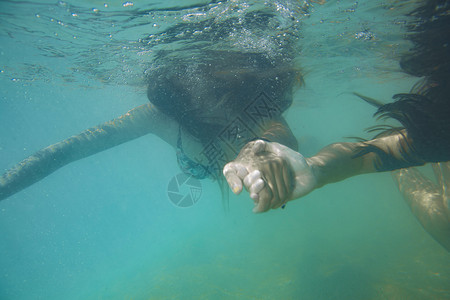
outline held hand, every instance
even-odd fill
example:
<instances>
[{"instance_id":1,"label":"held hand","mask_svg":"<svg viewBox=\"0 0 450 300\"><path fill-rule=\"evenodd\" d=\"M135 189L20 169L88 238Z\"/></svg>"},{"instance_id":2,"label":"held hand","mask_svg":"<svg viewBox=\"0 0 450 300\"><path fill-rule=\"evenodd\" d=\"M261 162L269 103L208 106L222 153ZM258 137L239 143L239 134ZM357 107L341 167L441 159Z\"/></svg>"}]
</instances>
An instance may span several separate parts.
<instances>
[{"instance_id":1,"label":"held hand","mask_svg":"<svg viewBox=\"0 0 450 300\"><path fill-rule=\"evenodd\" d=\"M236 159L225 166L223 172L231 189L236 194L240 194L244 185L255 203L254 213L258 213L284 206L287 201L295 199L305 195L312 191L316 186L316 180L311 168L304 157L300 154L281 144L258 140L249 143L243 148Z\"/></svg>"}]
</instances>

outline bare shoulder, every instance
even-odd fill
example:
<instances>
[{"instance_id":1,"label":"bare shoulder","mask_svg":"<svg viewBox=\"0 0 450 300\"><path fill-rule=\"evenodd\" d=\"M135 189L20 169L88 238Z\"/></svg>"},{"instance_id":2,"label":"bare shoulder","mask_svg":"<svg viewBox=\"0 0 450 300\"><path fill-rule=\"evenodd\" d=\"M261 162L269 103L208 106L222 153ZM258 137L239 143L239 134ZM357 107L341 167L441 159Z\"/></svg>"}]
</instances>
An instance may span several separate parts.
<instances>
[{"instance_id":1,"label":"bare shoulder","mask_svg":"<svg viewBox=\"0 0 450 300\"><path fill-rule=\"evenodd\" d=\"M151 103L148 103L137 107L129 111L121 117L129 118L138 127L142 127L142 130L146 130L156 135L162 139L166 142L175 147L177 139L178 134L179 126L178 122L163 113L159 110Z\"/></svg>"}]
</instances>

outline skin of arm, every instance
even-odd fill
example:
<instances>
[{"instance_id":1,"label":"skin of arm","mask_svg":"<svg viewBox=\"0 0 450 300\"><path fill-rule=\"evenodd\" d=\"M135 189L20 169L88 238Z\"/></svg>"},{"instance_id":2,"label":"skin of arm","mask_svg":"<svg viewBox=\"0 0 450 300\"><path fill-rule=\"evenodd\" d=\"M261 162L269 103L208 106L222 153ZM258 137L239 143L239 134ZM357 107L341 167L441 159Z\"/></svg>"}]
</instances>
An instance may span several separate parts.
<instances>
[{"instance_id":1,"label":"skin of arm","mask_svg":"<svg viewBox=\"0 0 450 300\"><path fill-rule=\"evenodd\" d=\"M414 157L410 150L408 137L406 131L401 131L395 134L364 142L350 143L336 143L325 147L312 157L307 158L287 147L278 143L271 143L260 140L246 145L236 159L225 166L224 173L231 189L237 194L241 192L244 186L250 193L250 197L256 202L254 212L262 212L279 207L288 201L299 198L318 188L330 183L337 182L356 175L417 165L422 165L424 162ZM365 149L372 149L372 151L365 151Z\"/></svg>"},{"instance_id":2,"label":"skin of arm","mask_svg":"<svg viewBox=\"0 0 450 300\"><path fill-rule=\"evenodd\" d=\"M236 160L226 165L224 169L224 174L232 191L239 195L244 185L256 205L253 210L256 214L280 207L288 201L302 197L317 188L360 174L395 170L392 174L406 202L417 219L427 232L448 251L450 251L450 213L449 206L450 162L444 162L432 164L438 183L437 185L411 166L421 165L425 162L418 158L411 149L411 144L405 131L399 133L365 142L357 143L338 143L327 146L312 157L306 158L300 154L280 144L267 142L260 140L249 143L243 149ZM377 149L374 151L365 151L368 149Z\"/></svg>"},{"instance_id":3,"label":"skin of arm","mask_svg":"<svg viewBox=\"0 0 450 300\"><path fill-rule=\"evenodd\" d=\"M286 146L296 151L298 150L298 143L296 139L285 120L281 116L271 120L265 124L263 132L261 138L269 141L278 143Z\"/></svg>"},{"instance_id":4,"label":"skin of arm","mask_svg":"<svg viewBox=\"0 0 450 300\"><path fill-rule=\"evenodd\" d=\"M161 113L151 104L145 104L131 110L124 115L95 127L86 130L67 139L40 150L17 164L0 177L0 201L12 195L46 177L58 169L72 162L89 156L150 133L155 133L165 141L174 146L176 143L176 135L178 130L178 126L176 122Z\"/></svg>"},{"instance_id":5,"label":"skin of arm","mask_svg":"<svg viewBox=\"0 0 450 300\"><path fill-rule=\"evenodd\" d=\"M449 198L450 194L449 190L450 184L450 162L445 162L441 163L436 163L432 164L435 176L437 180L437 184L432 181L422 174L415 168L409 168L397 170L391 173L397 185L411 211L426 231L448 251L450 252L450 221Z\"/></svg>"},{"instance_id":6,"label":"skin of arm","mask_svg":"<svg viewBox=\"0 0 450 300\"><path fill-rule=\"evenodd\" d=\"M353 176L380 171L386 171L403 167L422 165L424 162L413 157L407 154L409 150L407 139L407 133L403 130L398 133L364 142L350 143L336 143L325 147L312 157L306 159L307 164L310 166L317 182L316 189L330 183L337 182ZM361 152L368 146L377 151L375 152ZM388 157L381 156L388 154Z\"/></svg>"},{"instance_id":7,"label":"skin of arm","mask_svg":"<svg viewBox=\"0 0 450 300\"><path fill-rule=\"evenodd\" d=\"M176 147L179 129L179 123L162 113L153 104L149 103L135 108L117 118L86 130L76 135L42 149L15 165L0 177L0 201L39 181L64 166L70 163L151 133L155 134L174 148ZM296 150L297 146L295 138L283 119L280 117L265 123L262 137L285 143ZM185 133L187 140L195 140L190 134Z\"/></svg>"}]
</instances>

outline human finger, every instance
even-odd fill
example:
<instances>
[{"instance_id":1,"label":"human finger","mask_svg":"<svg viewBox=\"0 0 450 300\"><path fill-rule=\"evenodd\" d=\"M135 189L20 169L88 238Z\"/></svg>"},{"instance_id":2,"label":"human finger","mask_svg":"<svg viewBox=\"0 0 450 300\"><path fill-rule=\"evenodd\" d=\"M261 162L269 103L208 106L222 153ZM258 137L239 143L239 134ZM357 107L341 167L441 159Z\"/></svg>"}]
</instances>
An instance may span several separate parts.
<instances>
[{"instance_id":1,"label":"human finger","mask_svg":"<svg viewBox=\"0 0 450 300\"><path fill-rule=\"evenodd\" d=\"M293 191L295 178L295 174L291 166L286 162L283 165L283 172L282 172L286 190L287 190L287 195L285 196L289 197L291 196ZM287 202L288 198L287 200L284 202Z\"/></svg>"},{"instance_id":2,"label":"human finger","mask_svg":"<svg viewBox=\"0 0 450 300\"><path fill-rule=\"evenodd\" d=\"M269 167L270 167L270 172L271 176L269 181L270 183L270 188L272 192L272 198L270 204L270 209L275 209L281 207L288 199L289 190L286 187L283 174L284 170L284 165L283 161L277 161L271 163Z\"/></svg>"},{"instance_id":3,"label":"human finger","mask_svg":"<svg viewBox=\"0 0 450 300\"><path fill-rule=\"evenodd\" d=\"M259 170L255 170L251 172L244 178L243 182L246 189L249 193L251 198L256 201L259 198L257 194L260 191L264 185L264 183L261 178L261 174ZM262 187L261 186L262 183Z\"/></svg>"},{"instance_id":4,"label":"human finger","mask_svg":"<svg viewBox=\"0 0 450 300\"><path fill-rule=\"evenodd\" d=\"M242 192L243 186L242 180L240 176L243 172L241 167L237 164L233 163L229 163L223 168L223 173L231 190L234 192L232 193L238 194Z\"/></svg>"},{"instance_id":5,"label":"human finger","mask_svg":"<svg viewBox=\"0 0 450 300\"><path fill-rule=\"evenodd\" d=\"M243 181L245 186L247 190L250 190L250 187L255 183L257 179L261 178L261 174L259 170L254 170L244 177Z\"/></svg>"},{"instance_id":6,"label":"human finger","mask_svg":"<svg viewBox=\"0 0 450 300\"><path fill-rule=\"evenodd\" d=\"M252 199L256 201L259 200L259 194L263 189L265 185L264 181L260 178L258 178L251 186L249 190L250 196Z\"/></svg>"},{"instance_id":7,"label":"human finger","mask_svg":"<svg viewBox=\"0 0 450 300\"><path fill-rule=\"evenodd\" d=\"M274 180L273 173L269 172L263 172L264 176L264 185L263 189L259 192L258 197L258 202L257 206L252 210L257 213L268 211L271 207L271 204L275 195L278 193L276 186L273 185Z\"/></svg>"},{"instance_id":8,"label":"human finger","mask_svg":"<svg viewBox=\"0 0 450 300\"><path fill-rule=\"evenodd\" d=\"M284 185L280 186L280 182L277 178L281 175L281 160L276 159L268 162L260 167L261 172L264 176L265 185L262 191L269 190L271 192L265 192L264 195L263 200L259 208L265 211L271 208L277 208L280 201L280 192L283 196L285 194L284 190Z\"/></svg>"},{"instance_id":9,"label":"human finger","mask_svg":"<svg viewBox=\"0 0 450 300\"><path fill-rule=\"evenodd\" d=\"M281 207L286 204L286 202L290 200L290 197L293 191L293 184L294 176L292 171L288 163L283 160L280 162L279 169L280 169L277 178L276 176L277 185L279 188L278 193L278 197L274 197L272 205L272 209L275 209Z\"/></svg>"},{"instance_id":10,"label":"human finger","mask_svg":"<svg viewBox=\"0 0 450 300\"><path fill-rule=\"evenodd\" d=\"M252 150L252 151L254 154L258 154L258 153L266 151L266 147L267 143L263 140L256 140L253 145Z\"/></svg>"},{"instance_id":11,"label":"human finger","mask_svg":"<svg viewBox=\"0 0 450 300\"><path fill-rule=\"evenodd\" d=\"M253 212L256 213L261 213L266 211L270 209L270 204L272 197L272 193L269 187L265 184L262 190L258 193L258 198L256 202L255 200L255 207L253 208Z\"/></svg>"}]
</instances>

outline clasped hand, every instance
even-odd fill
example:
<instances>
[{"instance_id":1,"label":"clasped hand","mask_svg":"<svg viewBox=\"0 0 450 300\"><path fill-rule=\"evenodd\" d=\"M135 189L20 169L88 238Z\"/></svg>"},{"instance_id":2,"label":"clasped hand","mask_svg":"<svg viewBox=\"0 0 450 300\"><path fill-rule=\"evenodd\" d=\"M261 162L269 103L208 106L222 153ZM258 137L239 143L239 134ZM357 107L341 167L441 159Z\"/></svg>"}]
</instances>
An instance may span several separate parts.
<instances>
[{"instance_id":1,"label":"clasped hand","mask_svg":"<svg viewBox=\"0 0 450 300\"><path fill-rule=\"evenodd\" d=\"M241 151L235 160L225 165L223 172L230 187L235 194L241 193L244 186L249 193L255 205L253 212L258 213L284 206L289 201L304 196L313 190L316 186L316 180L312 170L307 161L301 154L279 143L257 140L248 143Z\"/></svg>"}]
</instances>

